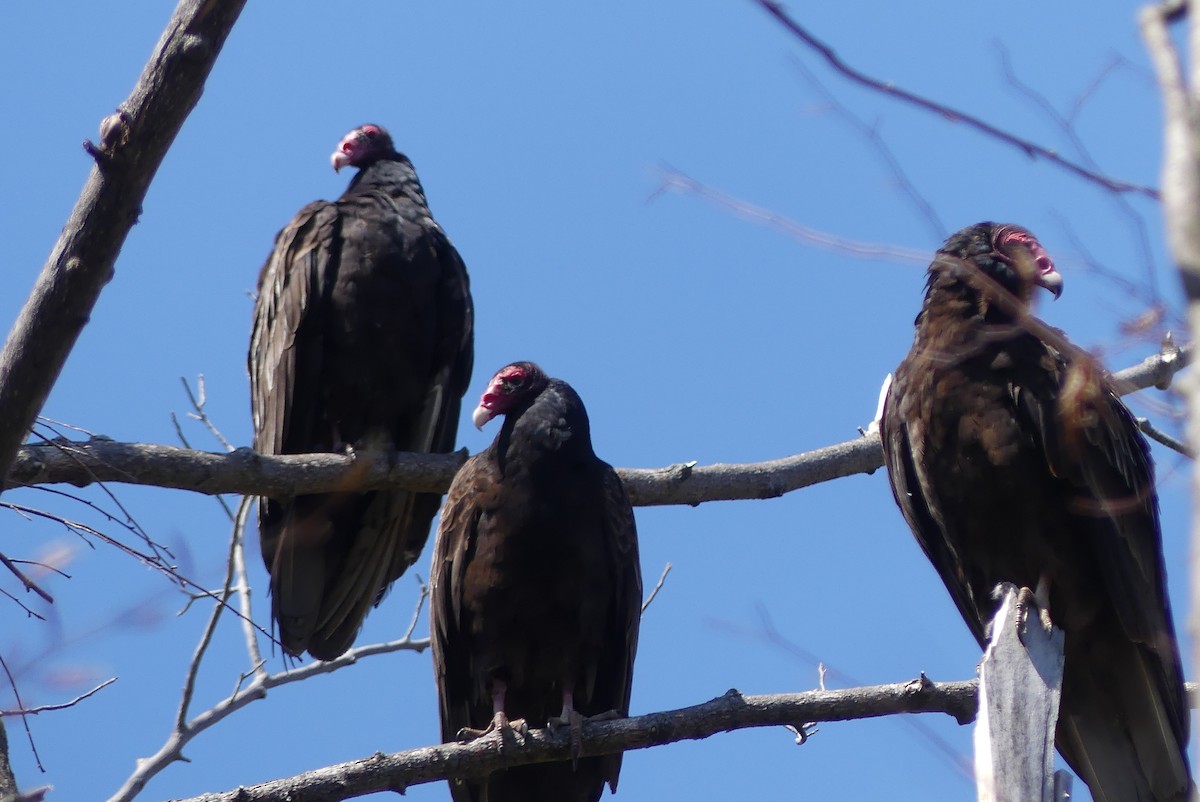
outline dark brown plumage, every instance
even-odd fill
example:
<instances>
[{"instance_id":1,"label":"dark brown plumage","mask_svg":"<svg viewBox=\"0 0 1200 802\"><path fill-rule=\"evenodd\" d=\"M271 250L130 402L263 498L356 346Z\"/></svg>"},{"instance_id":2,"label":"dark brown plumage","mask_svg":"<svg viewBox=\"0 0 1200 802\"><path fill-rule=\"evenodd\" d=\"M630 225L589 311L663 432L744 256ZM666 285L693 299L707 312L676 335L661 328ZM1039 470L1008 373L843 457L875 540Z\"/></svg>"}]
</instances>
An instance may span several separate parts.
<instances>
[{"instance_id":1,"label":"dark brown plumage","mask_svg":"<svg viewBox=\"0 0 1200 802\"><path fill-rule=\"evenodd\" d=\"M523 719L532 728L613 712L627 716L640 616L641 584L635 523L629 499L616 472L593 453L587 414L580 398L567 383L547 377L535 364L520 362L505 367L492 379L473 418L478 427L497 414L506 416L494 443L465 463L452 484L442 514L431 571L431 627L443 740L454 740L462 729L506 728L509 720ZM606 783L616 791L621 755L505 769L480 782L450 783L455 802L596 802Z\"/></svg>"},{"instance_id":2,"label":"dark brown plumage","mask_svg":"<svg viewBox=\"0 0 1200 802\"><path fill-rule=\"evenodd\" d=\"M392 451L441 452L453 450L461 400L470 379L473 349L472 306L464 263L428 210L423 190L410 161L395 150L388 133L378 126L368 124L348 133L331 156L334 169L352 165L360 169L340 199L310 203L280 233L260 275L249 355L256 451L267 454L356 451L361 454ZM350 648L366 614L421 552L441 498L436 494L383 490L364 493L348 492L259 500L259 524L263 557L271 577L272 612L284 650L329 661Z\"/></svg>"},{"instance_id":3,"label":"dark brown plumage","mask_svg":"<svg viewBox=\"0 0 1200 802\"><path fill-rule=\"evenodd\" d=\"M1048 592L1050 618L1065 632L1065 667L1056 746L1099 802L1184 800L1191 784L1186 752L1190 719L1166 589L1153 467L1147 446L1133 418L1088 356L1068 346L1058 333L1026 315L1037 285L1059 293L1062 282L1038 240L1019 226L980 223L949 237L930 268L925 302L917 319L914 346L897 370L886 401L881 432L892 489L900 509L982 647L994 606L991 591L1001 581Z\"/></svg>"}]
</instances>

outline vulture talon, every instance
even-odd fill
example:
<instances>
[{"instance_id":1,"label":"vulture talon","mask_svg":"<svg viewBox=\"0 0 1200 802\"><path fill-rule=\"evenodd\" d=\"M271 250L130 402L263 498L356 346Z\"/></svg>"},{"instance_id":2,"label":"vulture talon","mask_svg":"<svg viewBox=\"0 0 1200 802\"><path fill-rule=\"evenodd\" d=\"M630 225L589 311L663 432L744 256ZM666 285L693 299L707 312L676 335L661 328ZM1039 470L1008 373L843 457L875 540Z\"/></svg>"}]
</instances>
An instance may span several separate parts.
<instances>
[{"instance_id":1,"label":"vulture talon","mask_svg":"<svg viewBox=\"0 0 1200 802\"><path fill-rule=\"evenodd\" d=\"M525 719L510 720L504 712L500 711L495 714L492 720L486 728L480 729L465 727L459 730L456 737L459 742L466 743L474 741L497 732L500 737L500 752L504 750L505 742L510 739L519 744L523 744L529 733L529 728Z\"/></svg>"},{"instance_id":2,"label":"vulture talon","mask_svg":"<svg viewBox=\"0 0 1200 802\"><path fill-rule=\"evenodd\" d=\"M1018 637L1022 644L1025 644L1024 634L1027 630L1030 608L1039 609L1037 600L1033 591L1023 586L1018 591L1016 602L1016 624Z\"/></svg>"},{"instance_id":3,"label":"vulture talon","mask_svg":"<svg viewBox=\"0 0 1200 802\"><path fill-rule=\"evenodd\" d=\"M1050 633L1055 628L1050 613L1050 579L1048 575L1042 574L1039 578L1036 589L1033 591L1034 598L1039 610L1039 618L1045 632Z\"/></svg>"},{"instance_id":4,"label":"vulture talon","mask_svg":"<svg viewBox=\"0 0 1200 802\"><path fill-rule=\"evenodd\" d=\"M582 727L585 717L577 711L565 708L560 715L549 719L547 725L548 729L556 732L564 727L569 728L570 748L573 766L577 763L582 751Z\"/></svg>"}]
</instances>

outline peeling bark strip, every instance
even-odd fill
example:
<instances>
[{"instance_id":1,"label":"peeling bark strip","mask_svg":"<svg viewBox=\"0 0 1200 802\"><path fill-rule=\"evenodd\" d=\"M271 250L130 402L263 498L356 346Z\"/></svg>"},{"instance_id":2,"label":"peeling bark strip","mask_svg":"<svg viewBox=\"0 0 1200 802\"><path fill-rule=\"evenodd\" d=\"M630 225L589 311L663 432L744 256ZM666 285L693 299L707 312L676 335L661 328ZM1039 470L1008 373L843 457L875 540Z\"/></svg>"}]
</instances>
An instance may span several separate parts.
<instances>
[{"instance_id":1,"label":"peeling bark strip","mask_svg":"<svg viewBox=\"0 0 1200 802\"><path fill-rule=\"evenodd\" d=\"M466 457L465 451L446 455L394 454L358 454L353 457L336 454L265 456L244 447L228 454L196 451L171 446L125 443L98 438L83 442L60 441L20 448L5 487L61 483L83 486L100 481L150 485L209 494L232 493L286 497L306 493L396 487L425 492L444 492ZM861 473L870 473L883 466L879 435L870 435L785 458L758 463L697 465L689 462L656 469L617 468L635 506L680 504L695 505L708 501L771 498L825 481ZM1113 376L1121 393L1167 384L1190 361L1190 346L1153 355Z\"/></svg>"},{"instance_id":2,"label":"peeling bark strip","mask_svg":"<svg viewBox=\"0 0 1200 802\"><path fill-rule=\"evenodd\" d=\"M0 354L0 475L7 475L15 454L56 380L76 339L88 321L102 289L113 276L115 260L131 227L136 223L147 189L167 151L202 92L204 82L246 0L182 0L127 101L101 125L101 145L85 142L85 149L97 162Z\"/></svg>"}]
</instances>

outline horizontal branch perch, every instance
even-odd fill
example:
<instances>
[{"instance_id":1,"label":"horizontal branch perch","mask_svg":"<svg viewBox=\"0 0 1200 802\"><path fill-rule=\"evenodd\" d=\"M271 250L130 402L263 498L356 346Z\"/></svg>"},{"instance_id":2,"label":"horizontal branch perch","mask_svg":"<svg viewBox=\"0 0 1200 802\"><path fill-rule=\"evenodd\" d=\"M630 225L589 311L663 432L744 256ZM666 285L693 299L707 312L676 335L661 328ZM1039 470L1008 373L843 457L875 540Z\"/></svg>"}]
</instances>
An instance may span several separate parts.
<instances>
[{"instance_id":1,"label":"horizontal branch perch","mask_svg":"<svg viewBox=\"0 0 1200 802\"><path fill-rule=\"evenodd\" d=\"M658 746L680 741L702 739L721 732L763 726L801 726L811 723L854 720L903 713L939 712L953 716L962 725L976 717L977 680L934 683L923 676L910 682L836 690L816 690L798 693L744 696L734 689L709 702L685 708L608 721L590 721L583 723L581 756L593 756ZM496 733L467 744L448 744L368 757L233 791L207 794L180 802L330 802L381 791L404 792L408 787L455 777L481 776L502 768L571 758L568 731L532 730L522 743L505 742L503 755L499 752L500 738ZM1196 706L1196 683L1188 683L1191 705Z\"/></svg>"},{"instance_id":2,"label":"horizontal branch perch","mask_svg":"<svg viewBox=\"0 0 1200 802\"><path fill-rule=\"evenodd\" d=\"M734 690L708 702L687 708L610 721L584 722L581 756L593 756L651 747L683 740L706 738L717 733L751 727L801 725L815 722L860 719L898 713L939 712L954 716L961 723L969 723L975 715L976 681L933 683L923 677L912 682L829 691L815 690L801 693L745 696ZM446 744L387 755L382 753L291 777L222 793L205 794L185 802L328 802L381 791L402 792L410 786L457 777L481 776L501 768L572 758L568 731L532 730L522 743L505 742L502 755L498 732L467 744Z\"/></svg>"},{"instance_id":3,"label":"horizontal branch perch","mask_svg":"<svg viewBox=\"0 0 1200 802\"><path fill-rule=\"evenodd\" d=\"M82 442L58 441L21 448L5 487L61 483L83 486L99 481L149 485L211 494L230 493L283 497L340 490L364 490L389 486L429 492L444 492L466 457L465 452L441 455L395 454L318 454L266 456L245 448L226 454L149 444L120 443L101 437ZM745 464L678 464L659 469L618 468L635 505L698 504L706 501L773 498L818 483L855 474L872 472L883 466L879 435L871 435L777 460ZM1153 355L1114 376L1122 393L1153 386L1166 387L1173 376L1189 362L1191 351L1189 346Z\"/></svg>"}]
</instances>

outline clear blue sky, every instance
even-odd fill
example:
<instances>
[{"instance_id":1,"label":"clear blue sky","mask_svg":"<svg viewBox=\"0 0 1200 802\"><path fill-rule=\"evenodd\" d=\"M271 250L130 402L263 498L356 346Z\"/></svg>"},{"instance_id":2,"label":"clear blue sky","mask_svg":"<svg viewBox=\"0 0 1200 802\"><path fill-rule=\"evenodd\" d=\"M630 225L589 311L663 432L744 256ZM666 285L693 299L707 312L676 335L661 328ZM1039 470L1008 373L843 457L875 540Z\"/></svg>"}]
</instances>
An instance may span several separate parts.
<instances>
[{"instance_id":1,"label":"clear blue sky","mask_svg":"<svg viewBox=\"0 0 1200 802\"><path fill-rule=\"evenodd\" d=\"M354 4L251 2L229 40L201 100L162 166L100 302L44 411L50 417L121 440L177 444L169 414L189 409L178 377L207 376L210 415L236 445L250 443L246 349L255 279L275 233L307 201L338 196L348 179L329 170L328 154L345 131L367 120L385 124L416 165L434 210L469 266L477 311L476 364L459 443L476 452L490 441L465 419L492 370L514 359L532 359L578 388L591 412L597 452L619 467L766 460L846 440L872 417L880 382L907 350L923 284L923 265L819 249L690 194L654 194L666 163L709 185L836 236L933 253L943 234L985 218L1023 223L1038 235L1065 274L1066 294L1041 314L1120 368L1156 347L1121 334L1120 323L1144 311L1146 303L1088 268L1079 240L1104 267L1145 288L1151 271L1172 310L1181 308L1154 202L1132 198L1153 243L1149 265L1123 209L1089 185L951 123L866 92L837 77L751 2L426 3L367 0ZM834 481L775 500L638 510L644 574L649 587L669 560L675 569L643 622L632 709L643 713L702 702L734 687L749 694L814 688L817 670L763 638L760 609L788 639L854 680L831 675L829 685L972 677L979 651L900 517L882 473ZM1158 184L1160 108L1128 1L1097 8L1029 3L1007 8L942 0L927 3L791 4L799 19L859 67L1072 154L1062 130L1003 78L1000 44L1020 76L1064 112L1086 94L1075 128L1105 171L1123 179ZM30 721L47 774L37 773L18 721L7 721L21 783L56 785L55 800L105 799L168 734L187 662L207 616L206 604L177 617L186 600L161 577L111 549L1 511L0 550L15 557L67 550L71 578L45 581L57 600L41 624L0 599L0 652L16 671L27 704L61 702L113 675L120 681L77 707ZM162 0L131 5L23 3L0 4L0 88L4 262L0 325L7 329L40 269L91 166L79 145L129 92L173 8ZM744 731L627 755L619 799L973 799L973 786L929 739L899 718L827 725L801 749L783 729ZM342 760L436 742L436 703L428 655L396 654L276 692L193 741L188 757L153 780L142 799L186 796L286 776ZM111 489L150 534L177 549L184 572L208 587L220 583L229 528L215 500L179 492L116 486ZM1188 465L1156 446L1172 598L1184 610ZM939 234L915 208L874 146L830 106L805 69L850 111L876 127L945 228ZM239 630L227 620L197 690L201 708L227 694L247 664ZM408 621L418 585L407 576L370 618L360 643L395 637ZM39 491L5 495L122 533L79 506ZM968 759L972 732L943 717L919 719ZM259 621L266 621L266 576L251 550ZM412 801L448 799L441 783L409 790ZM193 445L220 449L196 423L184 424ZM1160 394L1134 404L1138 414L1161 413Z\"/></svg>"}]
</instances>

